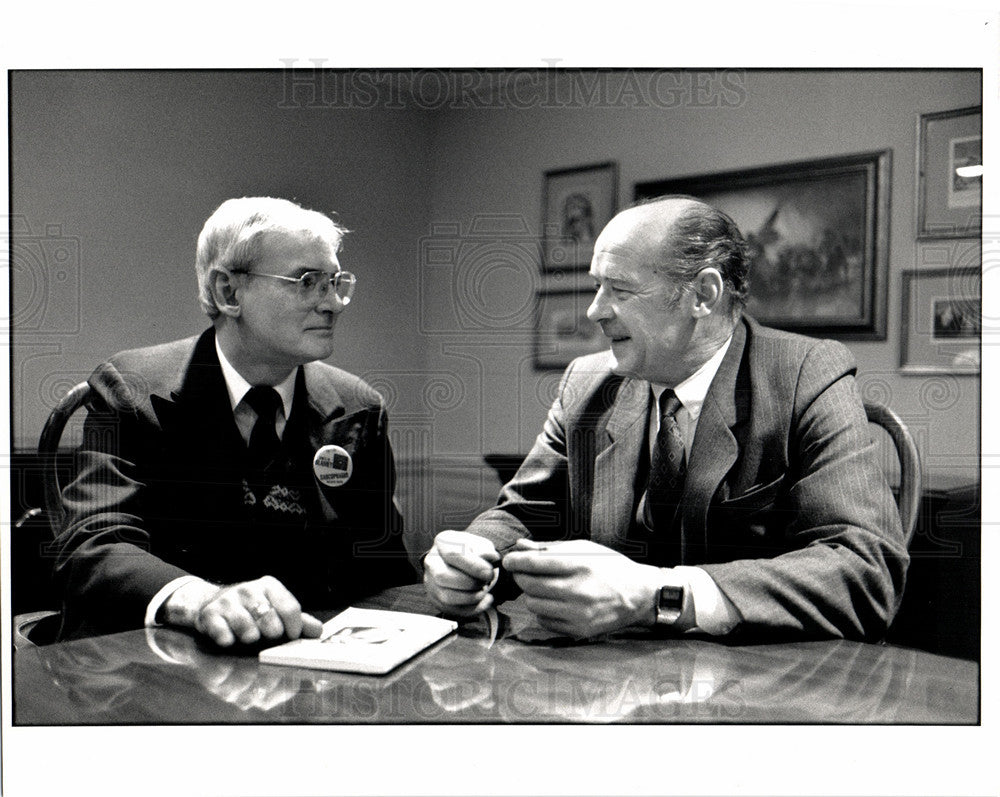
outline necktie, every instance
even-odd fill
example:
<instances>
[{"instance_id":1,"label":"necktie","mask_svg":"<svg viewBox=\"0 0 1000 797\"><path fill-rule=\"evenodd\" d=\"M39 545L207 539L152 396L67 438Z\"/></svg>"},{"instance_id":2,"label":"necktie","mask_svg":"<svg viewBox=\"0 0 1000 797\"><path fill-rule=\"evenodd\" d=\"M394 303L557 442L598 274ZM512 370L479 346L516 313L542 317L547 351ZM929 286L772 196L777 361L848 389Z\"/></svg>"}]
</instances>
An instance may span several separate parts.
<instances>
[{"instance_id":1,"label":"necktie","mask_svg":"<svg viewBox=\"0 0 1000 797\"><path fill-rule=\"evenodd\" d=\"M685 444L676 419L676 413L682 404L671 389L666 389L659 398L660 424L652 454L645 506L645 521L647 526L656 532L662 533L670 530L675 517L683 488L686 473Z\"/></svg>"},{"instance_id":2,"label":"necktie","mask_svg":"<svg viewBox=\"0 0 1000 797\"><path fill-rule=\"evenodd\" d=\"M275 458L280 447L280 443L275 426L275 416L282 401L274 388L267 386L255 386L246 394L245 399L258 416L250 435L248 450L250 462L253 467L263 469Z\"/></svg>"}]
</instances>

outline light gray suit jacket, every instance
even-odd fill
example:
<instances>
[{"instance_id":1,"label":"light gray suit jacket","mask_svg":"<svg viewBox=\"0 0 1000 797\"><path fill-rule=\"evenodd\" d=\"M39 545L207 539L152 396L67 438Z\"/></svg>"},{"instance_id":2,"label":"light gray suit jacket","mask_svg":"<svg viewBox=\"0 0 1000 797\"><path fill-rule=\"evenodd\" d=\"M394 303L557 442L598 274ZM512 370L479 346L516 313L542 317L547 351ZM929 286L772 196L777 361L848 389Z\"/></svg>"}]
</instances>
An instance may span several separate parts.
<instances>
[{"instance_id":1,"label":"light gray suit jacket","mask_svg":"<svg viewBox=\"0 0 1000 797\"><path fill-rule=\"evenodd\" d=\"M523 535L545 540L586 538L656 565L686 564L703 566L742 616L735 633L876 638L884 633L901 599L908 559L896 506L879 463L856 384L854 360L842 344L771 330L745 317L737 326L730 347L708 391L692 445L677 528L667 535L651 535L634 522L648 472L647 427L651 390L648 382L612 375L607 352L577 359L568 367L542 431L518 473L502 490L497 506L477 517L468 530L491 539L502 553Z\"/></svg>"}]
</instances>

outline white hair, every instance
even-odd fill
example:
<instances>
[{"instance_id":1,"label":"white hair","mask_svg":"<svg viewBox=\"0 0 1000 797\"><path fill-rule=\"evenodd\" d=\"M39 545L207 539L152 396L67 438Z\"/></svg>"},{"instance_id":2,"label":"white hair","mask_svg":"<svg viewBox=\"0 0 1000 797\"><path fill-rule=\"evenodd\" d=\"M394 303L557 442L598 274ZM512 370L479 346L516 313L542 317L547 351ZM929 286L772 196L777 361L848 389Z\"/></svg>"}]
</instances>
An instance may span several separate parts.
<instances>
[{"instance_id":1,"label":"white hair","mask_svg":"<svg viewBox=\"0 0 1000 797\"><path fill-rule=\"evenodd\" d=\"M267 197L244 197L224 201L206 221L198 239L196 259L196 268L200 303L209 317L215 320L220 314L211 290L210 273L214 269L233 271L249 270L259 256L263 237L268 234L309 235L326 242L332 253L336 253L347 230L323 213L306 209L289 200Z\"/></svg>"}]
</instances>

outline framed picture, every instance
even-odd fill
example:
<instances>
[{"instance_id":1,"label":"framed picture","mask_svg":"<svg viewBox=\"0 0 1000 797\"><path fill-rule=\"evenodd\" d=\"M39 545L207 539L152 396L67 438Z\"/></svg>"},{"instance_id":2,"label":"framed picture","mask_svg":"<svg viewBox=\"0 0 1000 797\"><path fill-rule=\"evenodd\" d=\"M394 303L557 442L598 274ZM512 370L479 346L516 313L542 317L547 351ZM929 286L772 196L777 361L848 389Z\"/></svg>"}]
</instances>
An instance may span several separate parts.
<instances>
[{"instance_id":1,"label":"framed picture","mask_svg":"<svg viewBox=\"0 0 1000 797\"><path fill-rule=\"evenodd\" d=\"M538 311L534 351L534 365L537 370L564 369L575 357L603 350L609 345L599 326L587 319L586 312L593 298L593 292L559 288L539 291L537 295Z\"/></svg>"},{"instance_id":2,"label":"framed picture","mask_svg":"<svg viewBox=\"0 0 1000 797\"><path fill-rule=\"evenodd\" d=\"M919 374L945 373L954 374L979 374L982 326L981 271L975 268L938 268L903 271L903 275L900 368L904 373Z\"/></svg>"},{"instance_id":3,"label":"framed picture","mask_svg":"<svg viewBox=\"0 0 1000 797\"><path fill-rule=\"evenodd\" d=\"M980 235L982 208L982 112L981 105L949 111L920 115L918 137L917 236L921 239L933 238L974 237Z\"/></svg>"},{"instance_id":4,"label":"framed picture","mask_svg":"<svg viewBox=\"0 0 1000 797\"><path fill-rule=\"evenodd\" d=\"M638 183L634 188L637 200L669 194L688 194L700 198L728 214L738 225L749 244L751 285L747 311L765 324L793 331L855 339L884 340L886 335L886 287L888 268L890 150L875 152L707 175Z\"/></svg>"},{"instance_id":5,"label":"framed picture","mask_svg":"<svg viewBox=\"0 0 1000 797\"><path fill-rule=\"evenodd\" d=\"M589 267L593 254L594 241L601 230L615 213L617 204L618 171L616 162L607 162L586 166L546 171L543 190L543 270L551 271L569 268Z\"/></svg>"}]
</instances>

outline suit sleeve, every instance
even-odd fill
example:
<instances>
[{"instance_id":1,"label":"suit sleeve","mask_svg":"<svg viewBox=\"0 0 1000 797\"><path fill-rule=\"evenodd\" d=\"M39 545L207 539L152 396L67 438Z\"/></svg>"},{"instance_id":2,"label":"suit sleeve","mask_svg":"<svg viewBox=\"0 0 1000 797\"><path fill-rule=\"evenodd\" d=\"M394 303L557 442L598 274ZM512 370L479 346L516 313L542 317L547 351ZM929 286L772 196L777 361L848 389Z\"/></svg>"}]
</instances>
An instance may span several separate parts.
<instances>
[{"instance_id":1,"label":"suit sleeve","mask_svg":"<svg viewBox=\"0 0 1000 797\"><path fill-rule=\"evenodd\" d=\"M57 539L56 576L63 589L64 636L86 624L89 634L142 626L147 604L162 586L188 573L150 553L150 536L142 520L144 482L140 462L144 443L150 436L149 421L142 418L130 389L111 363L101 366L90 379L93 392L84 426L83 443L77 454L76 478L62 492L66 517Z\"/></svg>"},{"instance_id":2,"label":"suit sleeve","mask_svg":"<svg viewBox=\"0 0 1000 797\"><path fill-rule=\"evenodd\" d=\"M702 565L742 616L737 632L876 638L883 635L901 600L908 560L897 509L878 459L854 376L853 361L841 345L824 340L811 349L803 361L796 383L792 424L788 439L789 452L788 493L790 523L785 533L787 551L775 557Z\"/></svg>"},{"instance_id":3,"label":"suit sleeve","mask_svg":"<svg viewBox=\"0 0 1000 797\"><path fill-rule=\"evenodd\" d=\"M549 410L541 432L515 476L502 488L497 505L478 516L466 530L491 540L501 555L513 547L518 538L553 539L565 534L565 529L569 528L570 504L565 413L564 403L575 362L567 368L562 378L553 404Z\"/></svg>"}]
</instances>

